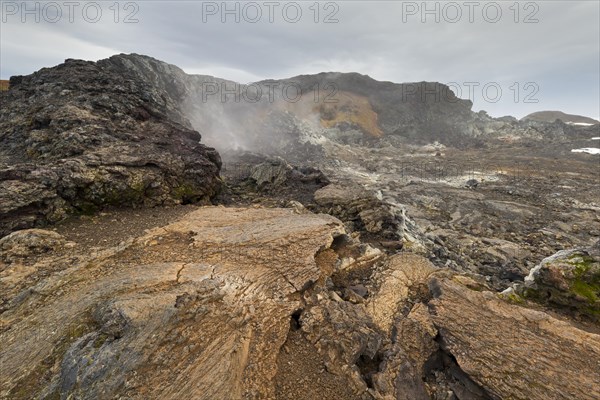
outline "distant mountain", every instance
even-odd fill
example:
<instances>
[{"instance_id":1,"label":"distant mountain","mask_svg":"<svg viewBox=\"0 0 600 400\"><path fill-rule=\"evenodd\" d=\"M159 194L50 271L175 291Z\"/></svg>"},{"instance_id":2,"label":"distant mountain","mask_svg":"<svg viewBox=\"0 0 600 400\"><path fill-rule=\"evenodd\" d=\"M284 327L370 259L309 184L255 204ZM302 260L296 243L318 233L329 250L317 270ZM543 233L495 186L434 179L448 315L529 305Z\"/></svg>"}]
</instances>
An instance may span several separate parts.
<instances>
[{"instance_id":1,"label":"distant mountain","mask_svg":"<svg viewBox=\"0 0 600 400\"><path fill-rule=\"evenodd\" d=\"M303 98L314 104L314 89L319 88L321 101L317 109L322 127L346 129L355 128L366 134L376 137L391 135L397 135L415 139L419 138L425 141L430 141L462 136L466 125L474 117L471 101L457 98L448 86L435 82L394 83L378 81L366 75L351 73L325 72L314 75L301 75L287 79L264 81L258 84L277 84L281 87L292 86L299 86L304 94ZM367 128L373 120L371 116L375 116L374 121L378 127Z\"/></svg>"},{"instance_id":2,"label":"distant mountain","mask_svg":"<svg viewBox=\"0 0 600 400\"><path fill-rule=\"evenodd\" d=\"M135 54L120 54L94 63L81 64L73 60L52 68L46 81L36 80L19 88L20 77L11 78L9 91L0 94L13 97L20 93L24 99L36 85L49 84L56 86L57 95L70 94L75 100L67 99L63 103L75 103L81 88L75 85L72 89L57 91L63 87L70 86L66 75L61 72L84 65L91 69L107 70L124 82L134 81L144 86L140 91L138 100L143 103L151 102L159 110L160 117L201 133L204 143L221 151L240 149L287 157L288 161L293 161L292 155L303 161L308 156L319 154L323 143L329 140L343 144L397 145L404 143L420 145L437 141L447 146L458 147L482 146L492 141L539 140L597 136L596 127L574 125L569 121L597 121L585 118L563 122L554 116L540 122L533 114L520 121L510 117L492 118L484 111L472 112L472 101L458 98L447 85L435 82L392 83L379 81L358 73L325 72L276 80L266 80L246 85L206 75L190 75L178 67L147 56ZM102 102L112 102L131 91L130 87L121 82L112 86L107 81L103 84L117 93L103 89ZM110 117L120 124L121 113L112 113ZM21 146L25 139L11 142ZM94 103L85 106L94 109ZM82 77L85 71L76 74Z\"/></svg>"},{"instance_id":3,"label":"distant mountain","mask_svg":"<svg viewBox=\"0 0 600 400\"><path fill-rule=\"evenodd\" d=\"M529 114L520 120L532 120L542 122L553 122L558 119L565 123L574 124L596 124L600 123L599 121L588 117L577 115L567 114L563 112L559 111L540 111Z\"/></svg>"}]
</instances>

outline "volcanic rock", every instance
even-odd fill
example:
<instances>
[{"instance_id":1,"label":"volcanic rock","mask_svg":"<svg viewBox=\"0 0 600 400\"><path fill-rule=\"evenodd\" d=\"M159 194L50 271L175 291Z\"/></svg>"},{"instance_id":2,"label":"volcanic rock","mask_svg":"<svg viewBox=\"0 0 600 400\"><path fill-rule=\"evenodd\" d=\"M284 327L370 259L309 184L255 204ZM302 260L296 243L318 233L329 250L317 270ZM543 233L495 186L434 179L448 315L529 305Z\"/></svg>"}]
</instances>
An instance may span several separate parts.
<instances>
[{"instance_id":1,"label":"volcanic rock","mask_svg":"<svg viewBox=\"0 0 600 400\"><path fill-rule=\"evenodd\" d=\"M512 398L517 399L597 399L600 395L600 336L577 328L568 322L554 318L546 313L506 302L492 292L472 289L452 279L439 280L435 279L431 282L436 298L428 304L434 326L438 329L442 348L453 355L461 369L472 379L484 388L492 399Z\"/></svg>"},{"instance_id":2,"label":"volcanic rock","mask_svg":"<svg viewBox=\"0 0 600 400\"><path fill-rule=\"evenodd\" d=\"M183 94L164 80L173 72L164 70L164 64L146 57L130 57L117 56L96 63L73 60L52 68L43 69L31 75L12 78L9 92L1 93L0 127L0 236L13 230L39 226L60 220L70 213L89 213L108 205L134 207L202 201L206 201L216 194L219 187L218 175L221 162L217 151L200 144L201 137L177 108ZM144 65L146 69L141 73L132 66Z\"/></svg>"},{"instance_id":3,"label":"volcanic rock","mask_svg":"<svg viewBox=\"0 0 600 400\"><path fill-rule=\"evenodd\" d=\"M579 313L595 320L600 320L600 259L592 247L589 251L583 249L563 250L545 259L530 271L529 275L525 279L525 285L517 285L517 292L530 299L567 311L575 310Z\"/></svg>"},{"instance_id":4,"label":"volcanic rock","mask_svg":"<svg viewBox=\"0 0 600 400\"><path fill-rule=\"evenodd\" d=\"M553 122L558 119L565 123L582 124L586 124L590 125L599 124L600 122L592 118L587 117L578 115L568 114L558 111L540 111L529 114L522 118L522 120L529 120L549 122Z\"/></svg>"},{"instance_id":5,"label":"volcanic rock","mask_svg":"<svg viewBox=\"0 0 600 400\"><path fill-rule=\"evenodd\" d=\"M356 184L331 184L316 191L314 196L319 210L335 216L345 222L354 230L361 231L383 240L384 247L396 249L402 248L402 241L409 240L416 246L423 246L423 239L412 223L407 217L404 209L399 205L390 203L378 198L376 194L371 192Z\"/></svg>"},{"instance_id":6,"label":"volcanic rock","mask_svg":"<svg viewBox=\"0 0 600 400\"><path fill-rule=\"evenodd\" d=\"M163 228L158 228L144 236L96 256L90 256L60 273L42 279L19 298L9 299L10 307L2 315L0 362L0 398L60 397L95 398L103 397L220 399L272 398L276 356L288 333L290 317L299 306L300 293L310 287L324 273L315 262L315 254L332 243L334 236L343 233L342 224L332 217L323 215L298 215L286 209L227 209L219 207L202 209L188 215L181 221Z\"/></svg>"},{"instance_id":7,"label":"volcanic rock","mask_svg":"<svg viewBox=\"0 0 600 400\"><path fill-rule=\"evenodd\" d=\"M15 232L0 239L0 259L5 262L10 263L15 261L47 254L63 248L66 242L63 236L55 232L37 229L29 229Z\"/></svg>"},{"instance_id":8,"label":"volcanic rock","mask_svg":"<svg viewBox=\"0 0 600 400\"><path fill-rule=\"evenodd\" d=\"M251 208L204 207L165 227L144 230L185 214L180 207L159 208L151 219L147 210L124 210L103 216L70 218L58 231L22 230L0 240L0 398L137 398L385 400L408 399L594 399L599 397L598 262L600 243L585 250L599 229L595 163L571 154L568 140L588 142L598 127L582 128L558 122L520 121L471 112L471 102L455 99L446 86L432 83L396 85L357 74L320 74L257 84L299 84L304 98L295 104L279 97L254 104L224 101L220 93L205 98L207 85L236 84L213 77L188 75L176 67L144 56L120 55L94 63L69 59L63 65L11 80L10 91L0 93L0 234L59 220L69 213L84 214L109 205L132 207L209 201L219 189L220 156L199 142L201 136L227 148L257 150L265 154L242 153L240 166L224 170L224 188L217 202L253 204ZM330 104L313 96L330 81L338 87L341 102ZM545 260L509 292L494 293L523 279L536 262L562 248L578 247ZM471 178L482 183L475 192L464 186Z\"/></svg>"},{"instance_id":9,"label":"volcanic rock","mask_svg":"<svg viewBox=\"0 0 600 400\"><path fill-rule=\"evenodd\" d=\"M275 201L281 206L287 204L297 204L308 207L314 205L314 192L329 184L329 180L319 169L304 165L292 165L282 158L275 156L268 156L247 152L226 152L227 159L222 170L222 176L225 184L222 192L217 200L225 204L243 204L249 200L263 202L267 199Z\"/></svg>"}]
</instances>

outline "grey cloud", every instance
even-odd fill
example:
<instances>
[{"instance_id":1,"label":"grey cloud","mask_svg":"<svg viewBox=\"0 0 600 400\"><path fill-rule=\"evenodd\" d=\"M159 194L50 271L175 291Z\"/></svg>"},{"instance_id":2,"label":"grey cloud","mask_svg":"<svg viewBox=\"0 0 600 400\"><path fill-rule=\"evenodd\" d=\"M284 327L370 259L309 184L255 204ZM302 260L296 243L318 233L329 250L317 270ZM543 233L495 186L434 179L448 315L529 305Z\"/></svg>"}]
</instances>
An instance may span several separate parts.
<instances>
[{"instance_id":1,"label":"grey cloud","mask_svg":"<svg viewBox=\"0 0 600 400\"><path fill-rule=\"evenodd\" d=\"M101 3L106 17L94 25L79 18L73 25L63 20L56 24L40 23L21 23L14 17L1 24L0 75L5 79L14 74L30 73L39 68L60 63L66 58L98 59L119 52L147 54L182 67L186 70L200 72L234 80L249 80L286 77L325 70L354 71L370 75L376 79L400 82L428 80L447 82L497 82L504 92L499 103L486 102L481 93L475 93L474 109L487 109L493 115L511 114L519 116L541 109L553 109L599 117L600 24L598 18L600 7L597 1L553 1L537 2L539 24L514 23L510 6L514 2L500 2L504 15L498 23L487 23L477 11L474 24L468 22L465 15L456 23L430 21L422 24L418 15L402 20L402 11L408 2L339 2L338 24L313 23L310 2L302 2L303 18L297 24L287 23L278 13L274 24L263 19L260 23L235 22L221 23L217 15L209 17L207 22L202 21L202 3L170 1L139 2L138 24L113 23L108 7L113 3ZM529 81L539 85L538 103L514 102L511 86L516 82L521 88ZM519 18L523 19L527 12L521 8Z\"/></svg>"}]
</instances>

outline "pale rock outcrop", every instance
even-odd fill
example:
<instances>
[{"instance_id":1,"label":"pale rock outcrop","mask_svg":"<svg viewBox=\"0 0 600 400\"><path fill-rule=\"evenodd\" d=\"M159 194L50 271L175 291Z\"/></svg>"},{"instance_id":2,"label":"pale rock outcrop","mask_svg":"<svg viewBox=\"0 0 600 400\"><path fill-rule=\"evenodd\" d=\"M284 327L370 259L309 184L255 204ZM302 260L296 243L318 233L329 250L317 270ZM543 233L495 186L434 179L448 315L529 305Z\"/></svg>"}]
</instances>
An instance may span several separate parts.
<instances>
[{"instance_id":1,"label":"pale rock outcrop","mask_svg":"<svg viewBox=\"0 0 600 400\"><path fill-rule=\"evenodd\" d=\"M64 247L66 243L65 238L56 232L38 229L30 229L15 232L0 239L0 260L6 262L11 262L54 252Z\"/></svg>"},{"instance_id":2,"label":"pale rock outcrop","mask_svg":"<svg viewBox=\"0 0 600 400\"><path fill-rule=\"evenodd\" d=\"M436 298L429 303L431 318L438 331L443 349L453 355L461 369L486 390L492 399L571 399L592 400L600 397L600 336L577 328L568 322L557 319L544 312L519 306L503 300L496 294L488 291L471 289L453 279L432 279L431 289Z\"/></svg>"},{"instance_id":3,"label":"pale rock outcrop","mask_svg":"<svg viewBox=\"0 0 600 400\"><path fill-rule=\"evenodd\" d=\"M428 276L437 270L429 261L415 254L407 253L403 253L390 257L387 261L381 272L374 277L374 284L379 287L375 295L370 298L366 305L372 318L379 328L385 332L390 332L394 323L394 318L401 310L401 308L407 304L411 289L416 290L419 285L426 290L426 284Z\"/></svg>"},{"instance_id":4,"label":"pale rock outcrop","mask_svg":"<svg viewBox=\"0 0 600 400\"><path fill-rule=\"evenodd\" d=\"M256 399L273 398L272 379L276 371L276 357L288 334L290 317L299 305L300 293L319 279L322 273L315 261L315 255L332 243L333 237L343 233L342 223L330 216L309 214L301 215L285 209L231 209L210 207L191 213L177 223L161 228L112 250L86 259L37 283L1 315L2 327L0 338L1 398L25 398L51 396L85 398L111 398L117 396L132 398Z\"/></svg>"}]
</instances>

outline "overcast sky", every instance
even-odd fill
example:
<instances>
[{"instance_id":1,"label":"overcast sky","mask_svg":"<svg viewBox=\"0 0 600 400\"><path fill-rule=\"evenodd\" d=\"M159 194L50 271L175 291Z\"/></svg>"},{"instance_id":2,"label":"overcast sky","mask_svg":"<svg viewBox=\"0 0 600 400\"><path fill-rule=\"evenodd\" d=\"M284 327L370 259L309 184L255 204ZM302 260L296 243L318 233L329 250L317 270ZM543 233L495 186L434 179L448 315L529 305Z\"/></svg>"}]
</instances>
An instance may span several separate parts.
<instances>
[{"instance_id":1,"label":"overcast sky","mask_svg":"<svg viewBox=\"0 0 600 400\"><path fill-rule=\"evenodd\" d=\"M167 1L120 2L118 14L113 1L66 3L60 0L53 3L45 2L30 3L26 11L21 2L2 1L2 19L0 27L0 78L7 79L12 75L31 73L41 68L58 64L69 58L97 60L119 53L141 53L178 65L189 73L207 74L244 83L270 78L282 78L325 71L360 72L376 79L397 82L434 81L450 84L459 97L473 99L475 112L485 108L492 116L512 115L520 117L537 110L556 110L600 118L600 1L543 1L451 2L429 2L425 10L421 2L382 2L366 1L306 2L229 2L226 11L221 2Z\"/></svg>"}]
</instances>

